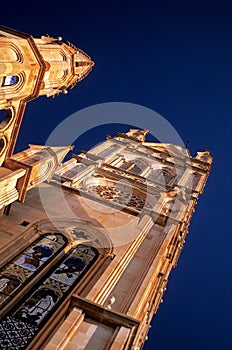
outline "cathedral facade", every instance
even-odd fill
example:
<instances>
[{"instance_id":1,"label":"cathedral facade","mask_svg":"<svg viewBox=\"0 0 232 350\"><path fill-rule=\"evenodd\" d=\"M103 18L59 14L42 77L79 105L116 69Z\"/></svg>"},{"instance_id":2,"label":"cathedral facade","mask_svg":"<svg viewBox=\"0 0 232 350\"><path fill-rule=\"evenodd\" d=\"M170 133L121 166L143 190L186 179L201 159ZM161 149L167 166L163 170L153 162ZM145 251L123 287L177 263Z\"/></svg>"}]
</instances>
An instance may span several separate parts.
<instances>
[{"instance_id":1,"label":"cathedral facade","mask_svg":"<svg viewBox=\"0 0 232 350\"><path fill-rule=\"evenodd\" d=\"M119 133L113 137L108 136L104 142L89 151L73 154L63 163L64 156L73 149L70 145L53 147L30 144L27 150L14 154L14 147L27 102L41 95L52 97L65 92L89 74L94 64L88 55L70 43L64 43L61 38L42 37L37 39L27 34L0 26L0 109L2 113L0 123L0 257L0 349L5 350L31 349L100 350L142 349L152 318L158 309L167 285L170 272L176 265L188 232L190 220L199 196L203 190L210 171L212 159L209 151L198 152L193 158L187 149L176 145L151 142L146 142L147 130L130 129L127 133Z\"/></svg>"}]
</instances>

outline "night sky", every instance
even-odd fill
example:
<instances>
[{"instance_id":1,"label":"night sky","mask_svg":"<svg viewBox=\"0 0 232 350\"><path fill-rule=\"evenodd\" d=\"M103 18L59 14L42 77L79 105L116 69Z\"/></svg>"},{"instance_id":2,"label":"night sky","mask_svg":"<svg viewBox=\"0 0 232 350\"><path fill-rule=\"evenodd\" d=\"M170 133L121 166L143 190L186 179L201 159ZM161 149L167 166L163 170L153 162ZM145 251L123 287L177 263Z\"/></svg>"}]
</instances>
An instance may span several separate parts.
<instances>
[{"instance_id":1,"label":"night sky","mask_svg":"<svg viewBox=\"0 0 232 350\"><path fill-rule=\"evenodd\" d=\"M1 24L38 37L47 33L52 36L62 36L64 41L68 40L88 53L96 63L90 75L66 95L61 95L52 100L42 96L28 104L22 125L16 151L26 149L29 143L44 144L52 131L60 122L75 112L92 105L109 102L130 102L147 107L157 112L167 119L177 131L184 142L190 140L189 148L192 156L199 150L209 149L214 157L213 167L204 192L198 201L190 226L190 231L176 269L172 271L163 303L154 319L144 350L156 349L161 350L198 350L215 349L225 350L231 348L231 297L232 293L231 272L231 229L229 225L229 174L231 170L231 146L230 141L232 105L232 4L228 1L154 1L149 2L110 1L90 1L62 2L56 5L49 2L32 2L28 5L17 2L4 1L1 5ZM104 140L106 133L114 136L117 131L127 131L128 126L110 123L87 132L76 141L74 151L86 150Z\"/></svg>"}]
</instances>

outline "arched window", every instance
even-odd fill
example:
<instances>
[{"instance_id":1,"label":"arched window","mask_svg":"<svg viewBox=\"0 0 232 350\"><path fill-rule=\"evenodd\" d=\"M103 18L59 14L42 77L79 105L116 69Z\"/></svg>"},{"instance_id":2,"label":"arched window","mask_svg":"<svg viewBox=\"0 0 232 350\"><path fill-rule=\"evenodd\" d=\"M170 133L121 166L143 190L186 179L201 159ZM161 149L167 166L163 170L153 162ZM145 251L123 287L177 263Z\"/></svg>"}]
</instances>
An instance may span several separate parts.
<instances>
[{"instance_id":1,"label":"arched window","mask_svg":"<svg viewBox=\"0 0 232 350\"><path fill-rule=\"evenodd\" d=\"M4 151L6 144L5 138L1 137L3 138L0 138L0 156L3 151Z\"/></svg>"},{"instance_id":2,"label":"arched window","mask_svg":"<svg viewBox=\"0 0 232 350\"><path fill-rule=\"evenodd\" d=\"M0 109L0 129L3 129L7 127L12 120L14 115L13 110L12 108L7 108L9 109Z\"/></svg>"},{"instance_id":3,"label":"arched window","mask_svg":"<svg viewBox=\"0 0 232 350\"><path fill-rule=\"evenodd\" d=\"M148 177L148 180L152 182L158 182L163 184L166 186L171 186L175 180L177 175L173 169L166 167L164 167L164 168L152 170Z\"/></svg>"},{"instance_id":4,"label":"arched window","mask_svg":"<svg viewBox=\"0 0 232 350\"><path fill-rule=\"evenodd\" d=\"M131 170L134 165L132 161L129 161L123 160L122 164L120 164L119 169L127 171L131 171Z\"/></svg>"},{"instance_id":5,"label":"arched window","mask_svg":"<svg viewBox=\"0 0 232 350\"><path fill-rule=\"evenodd\" d=\"M186 183L186 187L192 190L193 191L195 191L197 188L199 184L201 179L201 175L197 172L192 172L189 176Z\"/></svg>"},{"instance_id":6,"label":"arched window","mask_svg":"<svg viewBox=\"0 0 232 350\"><path fill-rule=\"evenodd\" d=\"M56 233L47 233L39 238L21 252L13 259L5 265L0 269L0 310L22 289L27 285L28 281L33 279L43 267L49 263L67 244L67 239L63 235Z\"/></svg>"},{"instance_id":7,"label":"arched window","mask_svg":"<svg viewBox=\"0 0 232 350\"><path fill-rule=\"evenodd\" d=\"M139 158L135 158L130 160L123 159L122 163L119 165L119 169L129 172L136 175L140 175L147 167L148 166L147 162Z\"/></svg>"},{"instance_id":8,"label":"arched window","mask_svg":"<svg viewBox=\"0 0 232 350\"><path fill-rule=\"evenodd\" d=\"M2 87L7 86L11 86L17 84L19 80L19 77L17 76L4 76L2 81L2 85L1 85Z\"/></svg>"},{"instance_id":9,"label":"arched window","mask_svg":"<svg viewBox=\"0 0 232 350\"><path fill-rule=\"evenodd\" d=\"M98 257L98 253L96 249L89 246L79 245L71 249L60 259L40 281L36 283L11 310L4 316L0 322L0 350L26 349L30 343L69 294ZM21 274L26 282L31 279L34 272L38 273L38 269L55 255L64 245L61 241L67 240L62 235L56 234L48 234L43 238L38 240L35 244L30 246L18 256L10 263L11 269L6 266L1 276L0 282L1 294L8 293L10 297L15 293L14 289L18 289L21 284Z\"/></svg>"},{"instance_id":10,"label":"arched window","mask_svg":"<svg viewBox=\"0 0 232 350\"><path fill-rule=\"evenodd\" d=\"M163 174L164 180L166 185L170 185L176 177L176 175L175 171L171 170L173 169L168 168L164 168L163 170Z\"/></svg>"},{"instance_id":11,"label":"arched window","mask_svg":"<svg viewBox=\"0 0 232 350\"><path fill-rule=\"evenodd\" d=\"M86 166L83 164L77 164L76 166L68 170L62 174L62 177L69 179L73 179L71 178L74 177L83 170Z\"/></svg>"}]
</instances>

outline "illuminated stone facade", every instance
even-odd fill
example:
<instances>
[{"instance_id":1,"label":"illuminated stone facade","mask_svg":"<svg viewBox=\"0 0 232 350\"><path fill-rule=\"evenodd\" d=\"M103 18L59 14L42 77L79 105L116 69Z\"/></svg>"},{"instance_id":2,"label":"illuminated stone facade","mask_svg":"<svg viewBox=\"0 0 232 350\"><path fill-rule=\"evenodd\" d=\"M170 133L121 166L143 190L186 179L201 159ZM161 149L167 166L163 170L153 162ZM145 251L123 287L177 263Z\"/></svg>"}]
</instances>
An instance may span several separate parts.
<instances>
[{"instance_id":1,"label":"illuminated stone facade","mask_svg":"<svg viewBox=\"0 0 232 350\"><path fill-rule=\"evenodd\" d=\"M191 157L188 150L176 145L145 142L147 130L133 130L110 137L90 151L74 155L59 167L70 147L47 147L31 145L27 151L12 155L15 138L2 151L0 202L2 213L0 220L0 252L1 256L0 277L0 349L19 349L74 350L89 349L100 350L141 349L146 338L152 317L157 311L167 284L170 271L175 267L187 235L191 216L199 196L202 192L210 170L212 159L209 151L198 152L196 157ZM16 39L15 31L2 29L0 43L4 49L5 64L0 60L2 85L0 92L2 109L12 108L16 111L21 102L43 94L52 95L68 87L86 74L93 65L89 57L69 44L61 44L60 39L21 37ZM18 59L21 45L25 45L26 57L15 64L25 75L25 80L20 91L6 92L4 76L17 76L12 60ZM26 70L22 69L24 62L35 62L36 55L30 45L36 45L47 64L29 64ZM81 72L69 68L68 52L73 54L73 49L84 64L76 65ZM19 126L17 119L12 118L12 126L6 137L16 137ZM40 83L30 77L40 76ZM51 47L48 53L45 49L47 42ZM16 79L12 87L20 82Z\"/></svg>"},{"instance_id":2,"label":"illuminated stone facade","mask_svg":"<svg viewBox=\"0 0 232 350\"><path fill-rule=\"evenodd\" d=\"M72 147L54 147L32 146L27 150L19 154L12 156L15 145L27 102L39 96L44 95L48 97L54 97L61 93L65 93L88 74L94 65L89 56L69 42L63 43L61 38L53 38L46 35L38 39L21 32L0 26L0 164L2 167L0 170L0 209L17 200L23 201L27 190L37 185L42 181L50 179L64 157Z\"/></svg>"}]
</instances>

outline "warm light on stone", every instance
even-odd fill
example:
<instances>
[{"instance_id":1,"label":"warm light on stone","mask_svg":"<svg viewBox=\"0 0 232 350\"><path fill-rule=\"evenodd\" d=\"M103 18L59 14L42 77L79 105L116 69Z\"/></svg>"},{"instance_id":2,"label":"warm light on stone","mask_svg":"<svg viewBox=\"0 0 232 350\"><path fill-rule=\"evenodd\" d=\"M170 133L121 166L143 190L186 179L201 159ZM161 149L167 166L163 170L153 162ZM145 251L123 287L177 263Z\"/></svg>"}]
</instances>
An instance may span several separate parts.
<instances>
[{"instance_id":1,"label":"warm light on stone","mask_svg":"<svg viewBox=\"0 0 232 350\"><path fill-rule=\"evenodd\" d=\"M102 349L118 350L129 349L140 350L147 339L151 321L163 300L170 272L176 265L187 235L191 218L198 199L203 190L210 172L212 157L208 150L199 152L193 158L186 148L166 143L146 142L147 130L130 129L127 133L119 133L114 137L108 136L105 141L88 151L75 154L64 162L66 156L74 146L47 146L30 144L26 150L13 155L14 147L27 101L42 95L54 97L61 92L65 93L89 73L94 64L90 57L71 43L63 43L61 37L55 38L45 35L37 39L24 33L0 26L0 109L5 110L0 125L0 250L1 261L0 270L0 323L1 331L0 346L2 350L13 349L16 343L21 349L46 350L67 350Z\"/></svg>"}]
</instances>

